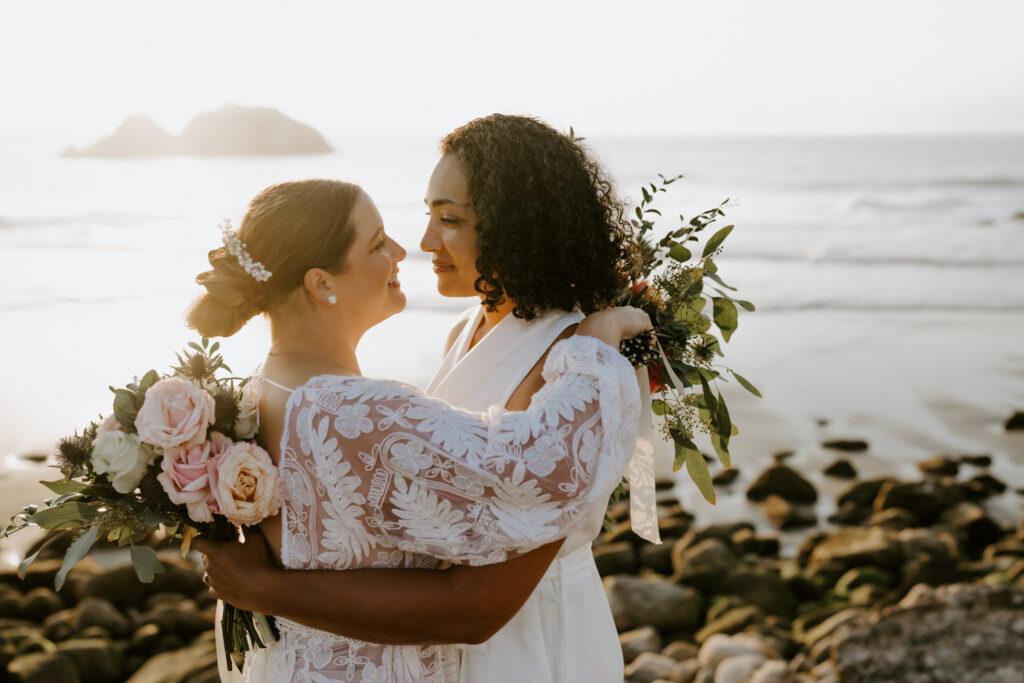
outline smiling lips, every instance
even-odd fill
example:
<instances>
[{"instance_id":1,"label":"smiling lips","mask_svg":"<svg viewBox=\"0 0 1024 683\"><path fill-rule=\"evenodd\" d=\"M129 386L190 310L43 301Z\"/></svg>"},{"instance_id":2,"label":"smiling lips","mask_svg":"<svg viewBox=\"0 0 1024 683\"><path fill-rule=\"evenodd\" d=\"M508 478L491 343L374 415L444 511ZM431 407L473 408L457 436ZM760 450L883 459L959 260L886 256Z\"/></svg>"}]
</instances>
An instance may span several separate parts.
<instances>
[{"instance_id":1,"label":"smiling lips","mask_svg":"<svg viewBox=\"0 0 1024 683\"><path fill-rule=\"evenodd\" d=\"M391 288L395 288L400 287L400 283L398 279L398 271L396 270L395 276L392 280L388 281L387 286Z\"/></svg>"},{"instance_id":2,"label":"smiling lips","mask_svg":"<svg viewBox=\"0 0 1024 683\"><path fill-rule=\"evenodd\" d=\"M454 266L442 263L435 261L432 262L434 272L439 274L440 273L448 272L454 269Z\"/></svg>"}]
</instances>

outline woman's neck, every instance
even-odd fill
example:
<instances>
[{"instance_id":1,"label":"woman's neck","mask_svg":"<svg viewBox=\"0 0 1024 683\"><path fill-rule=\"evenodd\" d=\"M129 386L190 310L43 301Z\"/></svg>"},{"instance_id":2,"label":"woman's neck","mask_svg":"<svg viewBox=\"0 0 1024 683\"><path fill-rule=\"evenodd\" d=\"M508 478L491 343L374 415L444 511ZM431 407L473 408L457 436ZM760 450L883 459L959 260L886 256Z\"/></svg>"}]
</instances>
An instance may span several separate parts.
<instances>
[{"instance_id":1,"label":"woman's neck","mask_svg":"<svg viewBox=\"0 0 1024 683\"><path fill-rule=\"evenodd\" d=\"M315 321L292 318L279 321L271 317L271 347L269 355L284 357L292 356L295 361L302 360L304 364L331 364L361 375L356 354L356 347L360 337L349 338L336 327L322 324ZM336 366L333 371L338 371Z\"/></svg>"},{"instance_id":2,"label":"woman's neck","mask_svg":"<svg viewBox=\"0 0 1024 683\"><path fill-rule=\"evenodd\" d=\"M470 348L474 346L493 329L507 316L511 314L514 308L514 304L506 299L496 306L494 310L490 310L485 306L483 310L483 318L480 325L475 332L471 341Z\"/></svg>"}]
</instances>

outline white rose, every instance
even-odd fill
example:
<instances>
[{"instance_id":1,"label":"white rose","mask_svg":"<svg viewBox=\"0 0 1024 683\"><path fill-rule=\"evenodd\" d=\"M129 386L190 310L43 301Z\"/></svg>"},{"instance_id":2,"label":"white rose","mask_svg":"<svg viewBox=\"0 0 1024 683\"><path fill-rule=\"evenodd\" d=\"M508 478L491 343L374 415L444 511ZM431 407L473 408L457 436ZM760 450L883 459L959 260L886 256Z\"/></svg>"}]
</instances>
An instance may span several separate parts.
<instances>
[{"instance_id":1,"label":"white rose","mask_svg":"<svg viewBox=\"0 0 1024 683\"><path fill-rule=\"evenodd\" d=\"M258 405L259 393L256 387L256 382L250 381L241 389L241 398L239 404L239 412L234 427L234 433L236 440L249 440L255 437L258 430Z\"/></svg>"},{"instance_id":2,"label":"white rose","mask_svg":"<svg viewBox=\"0 0 1024 683\"><path fill-rule=\"evenodd\" d=\"M138 436L118 430L112 430L101 434L94 440L92 461L94 472L111 475L113 488L123 494L131 492L141 481L147 468L153 459L152 450L143 447Z\"/></svg>"}]
</instances>

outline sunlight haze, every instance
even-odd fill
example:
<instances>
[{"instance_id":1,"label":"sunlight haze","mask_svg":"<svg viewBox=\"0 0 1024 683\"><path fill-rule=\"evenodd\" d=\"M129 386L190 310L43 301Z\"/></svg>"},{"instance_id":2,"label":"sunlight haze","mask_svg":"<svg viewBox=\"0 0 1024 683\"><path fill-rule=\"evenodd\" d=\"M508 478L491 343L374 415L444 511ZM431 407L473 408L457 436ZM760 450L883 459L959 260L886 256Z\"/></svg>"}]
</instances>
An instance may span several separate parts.
<instances>
[{"instance_id":1,"label":"sunlight haze","mask_svg":"<svg viewBox=\"0 0 1024 683\"><path fill-rule=\"evenodd\" d=\"M230 103L276 107L334 137L366 134L437 135L473 117L497 111L539 114L557 126L574 125L590 135L755 135L1018 132L1024 130L1024 45L1017 34L1024 23L1024 4L1016 2L861 2L850 6L806 1L713 3L667 2L612 3L575 1L517 3L440 2L436 3L246 2L199 3L77 2L6 3L0 11L1 135L65 136L68 143L85 143L112 130L130 113L148 114L175 134L196 113Z\"/></svg>"}]
</instances>

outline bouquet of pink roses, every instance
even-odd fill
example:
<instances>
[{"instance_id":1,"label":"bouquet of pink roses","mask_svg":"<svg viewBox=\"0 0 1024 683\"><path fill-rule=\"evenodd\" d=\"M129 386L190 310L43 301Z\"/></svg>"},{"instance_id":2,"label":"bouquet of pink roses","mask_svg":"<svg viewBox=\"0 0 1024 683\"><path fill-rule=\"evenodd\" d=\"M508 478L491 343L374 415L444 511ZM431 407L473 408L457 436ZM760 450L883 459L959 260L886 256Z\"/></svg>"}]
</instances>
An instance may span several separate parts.
<instances>
[{"instance_id":1,"label":"bouquet of pink roses","mask_svg":"<svg viewBox=\"0 0 1024 683\"><path fill-rule=\"evenodd\" d=\"M237 540L240 526L256 524L277 513L283 500L278 473L268 453L253 441L257 428L257 397L247 379L217 376L231 371L218 353L219 343L210 344L204 337L202 344L190 343L168 376L161 377L154 369L124 388L111 387L114 397L111 414L58 444L56 457L63 479L41 483L56 495L41 506L31 504L13 517L2 537L32 524L53 531L44 544L18 567L21 575L47 545L66 535L75 536L54 583L59 591L70 569L83 558L100 537L128 548L139 580L149 582L164 569L153 549L138 544L156 531L180 540L183 557L197 533L219 541ZM277 637L270 619L227 606L222 624L229 661L252 647L263 647L268 639Z\"/></svg>"}]
</instances>

